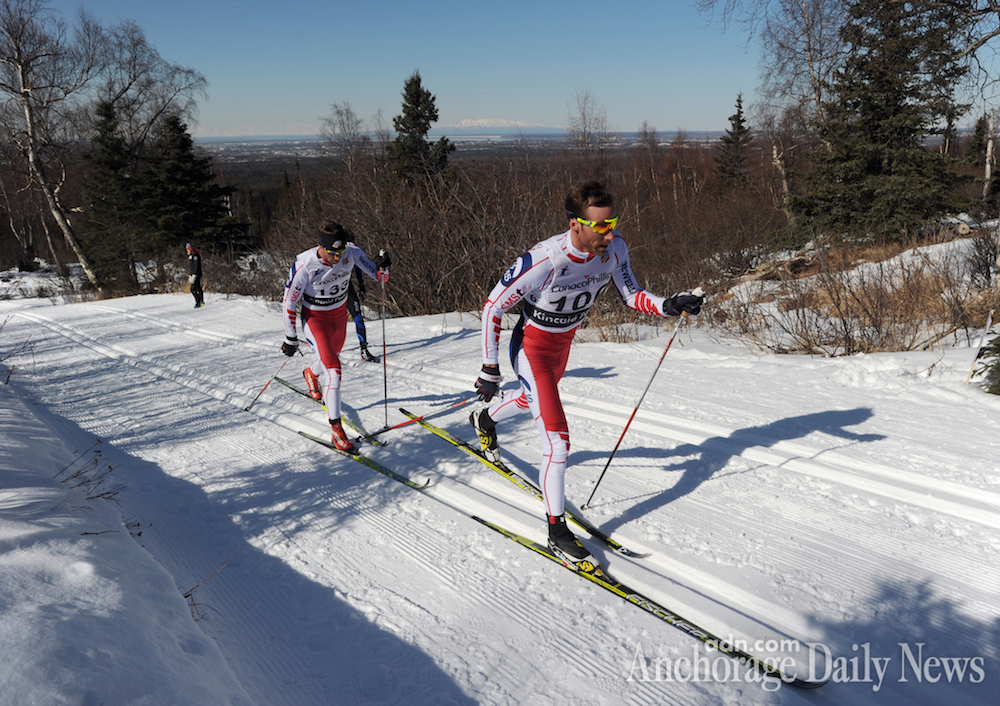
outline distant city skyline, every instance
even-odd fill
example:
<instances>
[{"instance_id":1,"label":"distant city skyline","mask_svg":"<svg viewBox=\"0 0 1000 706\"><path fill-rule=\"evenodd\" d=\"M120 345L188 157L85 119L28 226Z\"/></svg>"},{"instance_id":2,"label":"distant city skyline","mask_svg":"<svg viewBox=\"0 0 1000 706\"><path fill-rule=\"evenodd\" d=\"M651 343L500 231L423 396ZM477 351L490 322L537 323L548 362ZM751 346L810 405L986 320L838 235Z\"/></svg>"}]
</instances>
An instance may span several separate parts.
<instances>
[{"instance_id":1,"label":"distant city skyline","mask_svg":"<svg viewBox=\"0 0 1000 706\"><path fill-rule=\"evenodd\" d=\"M404 81L418 69L425 88L435 95L439 112L438 131L485 122L524 127L525 132L566 127L578 94L586 92L606 114L610 130L634 133L645 122L660 131L715 132L726 128L740 92L749 106L759 83L757 47L732 27L725 33L696 12L692 4L640 0L615 6L588 0L536 3L514 0L500 6L442 0L422 4L395 0L371 0L367 3L246 0L176 0L171 3L139 3L132 0L61 0L49 4L71 25L79 5L107 25L126 19L134 21L165 60L197 70L208 79L208 100L202 100L191 133L197 137L281 135L316 135L332 104L347 102L370 130L379 111L385 128L400 111Z\"/></svg>"}]
</instances>

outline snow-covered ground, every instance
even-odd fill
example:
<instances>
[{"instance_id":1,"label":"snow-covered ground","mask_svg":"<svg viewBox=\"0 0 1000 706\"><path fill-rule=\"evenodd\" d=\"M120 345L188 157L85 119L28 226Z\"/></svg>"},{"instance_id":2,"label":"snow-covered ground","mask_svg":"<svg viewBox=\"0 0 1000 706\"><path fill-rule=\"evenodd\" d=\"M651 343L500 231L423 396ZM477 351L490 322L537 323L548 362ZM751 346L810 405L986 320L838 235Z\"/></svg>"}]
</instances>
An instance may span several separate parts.
<instances>
[{"instance_id":1,"label":"snow-covered ground","mask_svg":"<svg viewBox=\"0 0 1000 706\"><path fill-rule=\"evenodd\" d=\"M301 437L297 430L327 433L322 410L276 383L245 409L283 362L281 317L274 304L208 294L208 306L195 310L189 295L160 295L56 305L51 298L0 301L0 359L28 344L0 366L0 637L0 690L5 704L759 704L997 704L1000 691L1000 400L965 382L974 353L964 338L939 351L829 359L751 354L695 328L678 335L585 516L648 559L626 559L583 537L616 577L693 622L761 653L815 649L830 656L816 665L832 681L812 692L752 679L728 657L470 519L475 514L541 541L545 535L541 504L484 466L414 424L388 433L389 445L364 452L429 487L416 492ZM425 414L467 397L479 366L478 321L467 313L385 321L387 367L357 361L356 339L349 333L343 388L345 411L372 430L404 420L397 407ZM573 438L567 497L577 507L587 500L673 328L640 343L576 343L562 388ZM540 452L534 423L526 416L499 427L507 463L534 480ZM440 425L471 441L467 405L439 418ZM94 470L111 468L102 485L73 487ZM281 374L298 382L307 359L295 357ZM372 350L382 350L382 322L370 321ZM113 500L87 497L121 487Z\"/></svg>"}]
</instances>

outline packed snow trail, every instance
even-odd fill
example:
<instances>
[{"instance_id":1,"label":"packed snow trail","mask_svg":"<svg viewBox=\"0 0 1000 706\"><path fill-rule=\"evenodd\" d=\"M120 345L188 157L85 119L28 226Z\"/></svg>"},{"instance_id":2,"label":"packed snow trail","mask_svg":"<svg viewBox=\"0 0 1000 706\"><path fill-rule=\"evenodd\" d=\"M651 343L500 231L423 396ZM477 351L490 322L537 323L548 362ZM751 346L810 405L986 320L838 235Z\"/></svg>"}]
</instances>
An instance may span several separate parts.
<instances>
[{"instance_id":1,"label":"packed snow trail","mask_svg":"<svg viewBox=\"0 0 1000 706\"><path fill-rule=\"evenodd\" d=\"M690 660L709 658L697 642L471 521L473 513L540 541L544 528L537 502L428 432L406 426L388 435L389 447L364 451L399 472L433 479L428 490L415 492L298 436L297 431L327 432L316 405L272 384L248 414L244 409L281 361L278 307L240 298L209 298L210 307L192 311L182 296L157 295L57 307L12 302L4 336L32 342L31 360L14 372L66 434L94 433L114 446L127 484L121 514L151 525L140 541L185 592L237 557L195 591L202 629L216 641L234 674L257 703L395 702L432 703L798 703L811 699L786 688L773 691L729 677L690 680ZM882 682L832 682L820 690L832 703L990 703L995 693L1000 606L997 455L1000 402L964 385L968 351L836 359L754 357L694 332L679 337L585 516L605 531L652 556L635 562L588 543L614 574L709 630L766 642L787 635L824 645L841 661L867 654L890 661ZM562 388L573 441L567 498L585 501L663 345L659 339L632 344L576 344ZM478 320L453 315L386 321L390 406L430 412L467 396L478 365ZM348 338L343 388L345 408L371 430L384 424L382 367L360 364ZM901 644L914 651L923 642L923 656L983 658L986 680L916 680ZM500 427L503 455L510 466L537 482L537 432L527 416ZM473 439L463 408L437 422L456 435Z\"/></svg>"}]
</instances>

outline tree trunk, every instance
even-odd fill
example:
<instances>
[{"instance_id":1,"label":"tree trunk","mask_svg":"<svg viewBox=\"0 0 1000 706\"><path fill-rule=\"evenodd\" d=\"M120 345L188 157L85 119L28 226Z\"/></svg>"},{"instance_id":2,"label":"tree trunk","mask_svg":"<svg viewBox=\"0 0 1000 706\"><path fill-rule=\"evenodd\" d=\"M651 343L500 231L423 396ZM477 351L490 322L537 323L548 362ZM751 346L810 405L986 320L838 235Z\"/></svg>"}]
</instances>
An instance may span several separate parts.
<instances>
[{"instance_id":1,"label":"tree trunk","mask_svg":"<svg viewBox=\"0 0 1000 706\"><path fill-rule=\"evenodd\" d=\"M793 226L795 222L794 216L788 209L787 205L790 192L785 165L783 157L783 151L779 152L777 144L772 144L772 163L781 175L782 185L782 203L780 207L782 212L786 215L788 225Z\"/></svg>"},{"instance_id":2,"label":"tree trunk","mask_svg":"<svg viewBox=\"0 0 1000 706\"><path fill-rule=\"evenodd\" d=\"M984 171L984 185L983 196L985 197L989 188L992 177L992 167L994 148L995 120L995 109L991 109L989 114L987 130L987 134L986 155Z\"/></svg>"},{"instance_id":3,"label":"tree trunk","mask_svg":"<svg viewBox=\"0 0 1000 706\"><path fill-rule=\"evenodd\" d=\"M26 148L30 174L40 188L52 215L63 234L65 240L73 251L92 285L100 294L101 290L99 282L76 234L59 201L56 189L49 181L43 164L38 158L35 130L35 124L30 95L30 89L24 88L20 98L24 112L26 129ZM26 85L22 75L21 80L22 86Z\"/></svg>"}]
</instances>

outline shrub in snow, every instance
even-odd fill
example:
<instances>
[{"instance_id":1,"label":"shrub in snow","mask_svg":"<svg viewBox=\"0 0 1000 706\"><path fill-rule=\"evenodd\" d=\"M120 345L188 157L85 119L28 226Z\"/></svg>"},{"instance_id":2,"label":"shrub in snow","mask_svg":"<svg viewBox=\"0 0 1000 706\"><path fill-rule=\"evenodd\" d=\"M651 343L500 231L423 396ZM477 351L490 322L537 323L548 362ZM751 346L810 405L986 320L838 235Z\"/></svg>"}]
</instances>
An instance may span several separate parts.
<instances>
[{"instance_id":1,"label":"shrub in snow","mask_svg":"<svg viewBox=\"0 0 1000 706\"><path fill-rule=\"evenodd\" d=\"M1000 395L1000 335L993 337L987 346L983 348L980 356L981 362L978 372L982 374L984 378L984 387L987 392Z\"/></svg>"}]
</instances>

